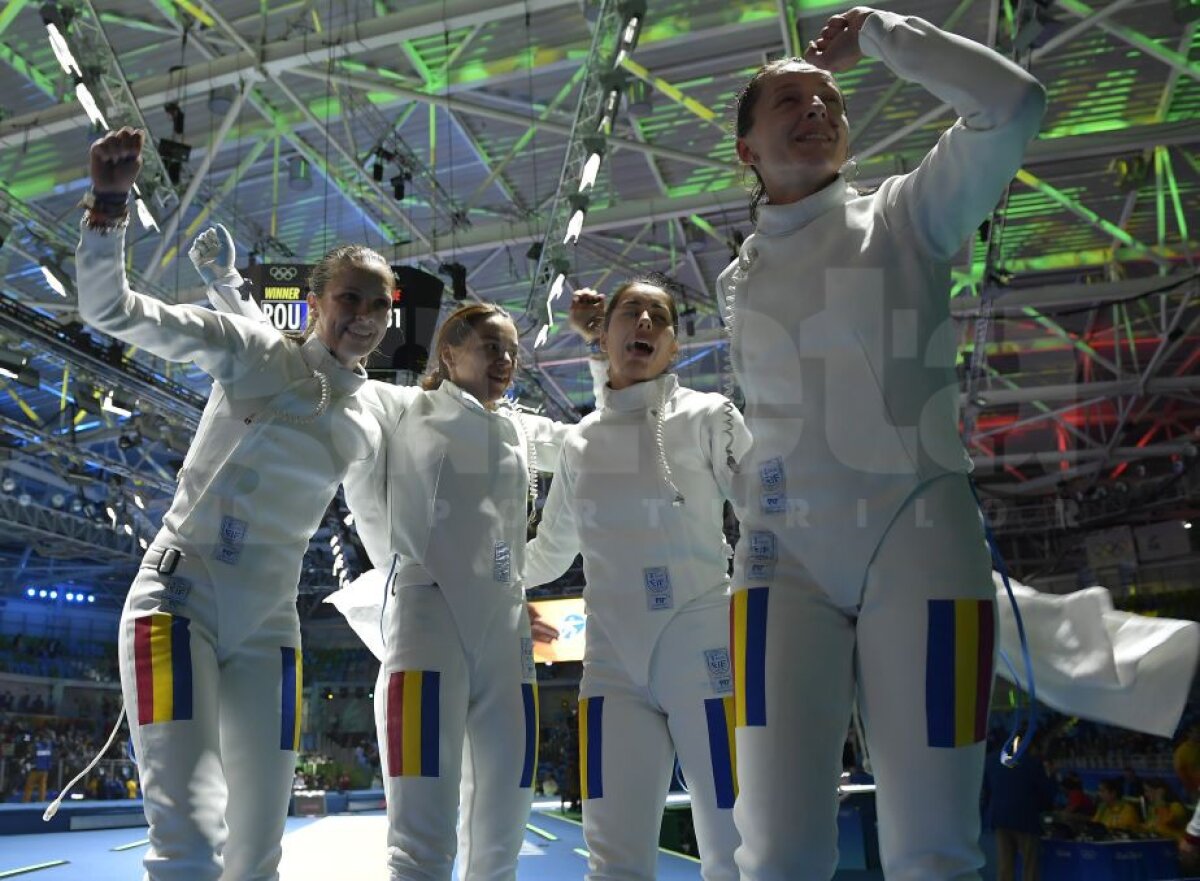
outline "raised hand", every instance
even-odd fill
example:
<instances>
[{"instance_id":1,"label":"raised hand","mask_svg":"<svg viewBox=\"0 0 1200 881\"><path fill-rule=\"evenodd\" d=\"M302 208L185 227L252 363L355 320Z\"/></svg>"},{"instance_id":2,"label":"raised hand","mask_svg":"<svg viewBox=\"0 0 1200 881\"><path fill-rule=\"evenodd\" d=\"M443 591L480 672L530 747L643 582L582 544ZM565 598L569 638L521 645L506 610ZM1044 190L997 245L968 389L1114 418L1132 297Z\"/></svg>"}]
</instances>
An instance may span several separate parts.
<instances>
[{"instance_id":1,"label":"raised hand","mask_svg":"<svg viewBox=\"0 0 1200 881\"><path fill-rule=\"evenodd\" d=\"M142 166L141 154L144 142L144 132L131 128L125 127L108 133L93 143L90 149L90 173L92 190L99 195L114 195L119 196L128 194L137 178Z\"/></svg>"},{"instance_id":2,"label":"raised hand","mask_svg":"<svg viewBox=\"0 0 1200 881\"><path fill-rule=\"evenodd\" d=\"M834 15L829 18L817 38L809 42L803 57L807 61L815 66L834 73L851 69L863 56L859 46L858 35L864 21L874 10L867 7L856 7L845 12Z\"/></svg>"},{"instance_id":3,"label":"raised hand","mask_svg":"<svg viewBox=\"0 0 1200 881\"><path fill-rule=\"evenodd\" d=\"M570 326L588 342L594 342L599 336L603 327L603 319L606 300L605 295L588 288L582 288L575 291L569 309L568 321Z\"/></svg>"},{"instance_id":4,"label":"raised hand","mask_svg":"<svg viewBox=\"0 0 1200 881\"><path fill-rule=\"evenodd\" d=\"M216 224L198 235L189 250L188 254L194 266L207 285L211 285L217 280L234 274L236 251L232 236L222 224Z\"/></svg>"}]
</instances>

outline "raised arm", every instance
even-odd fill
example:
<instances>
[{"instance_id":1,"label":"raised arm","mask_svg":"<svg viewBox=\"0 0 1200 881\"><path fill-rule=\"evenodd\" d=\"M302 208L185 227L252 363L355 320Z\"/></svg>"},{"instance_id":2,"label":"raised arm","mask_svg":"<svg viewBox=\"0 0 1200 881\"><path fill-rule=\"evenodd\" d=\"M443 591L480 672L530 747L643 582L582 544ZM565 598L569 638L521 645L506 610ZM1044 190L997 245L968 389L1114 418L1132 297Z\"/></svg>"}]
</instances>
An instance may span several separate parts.
<instances>
[{"instance_id":1,"label":"raised arm","mask_svg":"<svg viewBox=\"0 0 1200 881\"><path fill-rule=\"evenodd\" d=\"M574 478L565 456L551 485L535 538L527 544L523 577L527 588L553 581L565 572L580 552L579 521L579 504L575 497Z\"/></svg>"},{"instance_id":2,"label":"raised arm","mask_svg":"<svg viewBox=\"0 0 1200 881\"><path fill-rule=\"evenodd\" d=\"M544 417L522 413L520 419L537 456L539 470L553 473L557 469L561 445L574 424L557 421ZM589 289L579 289L573 296L569 314L570 325L590 344L597 338L603 317L605 299L603 295ZM608 380L607 358L592 357L587 361L592 378L594 395L598 400L600 387Z\"/></svg>"},{"instance_id":3,"label":"raised arm","mask_svg":"<svg viewBox=\"0 0 1200 881\"><path fill-rule=\"evenodd\" d=\"M921 18L861 7L832 18L805 58L832 70L844 70L856 61L855 52L879 59L899 77L921 85L953 108L959 118L941 137L916 170L902 178L899 186L886 192L889 208L902 208L932 255L948 261L994 207L1004 189L1019 168L1030 140L1038 133L1045 107L1045 91L1033 76L990 49L968 39L943 31Z\"/></svg>"},{"instance_id":4,"label":"raised arm","mask_svg":"<svg viewBox=\"0 0 1200 881\"><path fill-rule=\"evenodd\" d=\"M277 337L261 325L192 305L171 305L131 290L125 271L125 231L128 221L127 197L141 164L142 133L127 128L107 135L92 145L90 166L94 201L85 217L76 256L77 281L80 315L86 323L109 335L170 361L194 362L217 380L227 383L243 375L253 362L257 369Z\"/></svg>"},{"instance_id":5,"label":"raised arm","mask_svg":"<svg viewBox=\"0 0 1200 881\"><path fill-rule=\"evenodd\" d=\"M240 289L245 281L235 267L236 251L232 237L225 227L218 223L198 235L188 252L189 258L204 281L209 301L217 311L239 315L257 322L266 322L266 317L254 299L241 293Z\"/></svg>"}]
</instances>

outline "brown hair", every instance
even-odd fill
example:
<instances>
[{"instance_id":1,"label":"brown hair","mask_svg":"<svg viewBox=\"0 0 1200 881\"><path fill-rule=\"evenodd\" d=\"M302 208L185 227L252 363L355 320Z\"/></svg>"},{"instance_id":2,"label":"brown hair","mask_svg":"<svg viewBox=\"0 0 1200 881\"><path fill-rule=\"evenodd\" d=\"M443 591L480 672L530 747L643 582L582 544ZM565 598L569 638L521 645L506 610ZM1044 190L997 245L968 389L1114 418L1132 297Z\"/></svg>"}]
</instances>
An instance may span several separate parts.
<instances>
[{"instance_id":1,"label":"brown hair","mask_svg":"<svg viewBox=\"0 0 1200 881\"><path fill-rule=\"evenodd\" d=\"M381 254L366 246L357 244L340 246L330 251L316 264L311 268L307 280L307 289L319 299L324 296L325 289L334 275L347 266L355 265L370 268L378 268L386 283L389 294L397 288L394 274L389 263ZM286 337L298 343L304 343L316 330L316 313L310 309L308 313L306 326L301 333L284 333ZM363 357L358 363L364 366L368 357Z\"/></svg>"},{"instance_id":2,"label":"brown hair","mask_svg":"<svg viewBox=\"0 0 1200 881\"><path fill-rule=\"evenodd\" d=\"M493 303L482 302L463 305L450 314L439 328L427 371L420 381L421 388L431 390L438 388L444 380L449 379L449 370L443 359L445 348L460 345L484 322L490 318L496 316L512 321L510 314L502 307Z\"/></svg>"},{"instance_id":3,"label":"brown hair","mask_svg":"<svg viewBox=\"0 0 1200 881\"><path fill-rule=\"evenodd\" d=\"M798 66L807 71L819 72L828 75L828 72L812 64L800 57L785 57L766 64L759 68L735 97L735 136L742 139L748 135L754 124L753 112L761 93L764 81L768 78L779 74L792 67ZM756 181L751 193L750 210L750 218L752 222L757 222L758 208L765 196L765 185L757 170L753 166L749 166L755 177ZM846 106L844 95L835 83L835 87L842 98L843 110Z\"/></svg>"},{"instance_id":4,"label":"brown hair","mask_svg":"<svg viewBox=\"0 0 1200 881\"><path fill-rule=\"evenodd\" d=\"M611 323L612 316L622 296L636 286L640 285L655 288L666 294L673 328L677 334L679 327L679 316L678 301L679 285L663 273L653 272L631 278L620 285L608 299L606 303L603 321L603 326L606 331Z\"/></svg>"}]
</instances>

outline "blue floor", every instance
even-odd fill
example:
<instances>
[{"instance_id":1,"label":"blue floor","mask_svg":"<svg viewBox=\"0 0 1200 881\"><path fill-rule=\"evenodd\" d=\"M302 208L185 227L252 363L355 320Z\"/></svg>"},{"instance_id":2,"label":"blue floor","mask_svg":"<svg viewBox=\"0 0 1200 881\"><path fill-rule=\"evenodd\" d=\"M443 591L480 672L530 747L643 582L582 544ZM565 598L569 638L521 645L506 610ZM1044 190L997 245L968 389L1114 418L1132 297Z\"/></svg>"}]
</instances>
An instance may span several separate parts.
<instances>
[{"instance_id":1,"label":"blue floor","mask_svg":"<svg viewBox=\"0 0 1200 881\"><path fill-rule=\"evenodd\" d=\"M2 836L0 840L0 879L19 878L34 881L134 881L141 877L141 860L145 852L145 830L134 828ZM518 872L520 881L559 881L582 878L587 863L581 827L554 815L536 813L531 816ZM318 831L317 824L330 820L362 826L374 837L380 836L381 815L377 812L326 818L288 818L285 835L285 868L280 881L304 881L331 878L317 868L286 870L288 838L297 834L297 840ZM664 851L660 853L657 877L663 881L694 881L699 878L698 864L691 859ZM380 877L387 877L380 864Z\"/></svg>"}]
</instances>

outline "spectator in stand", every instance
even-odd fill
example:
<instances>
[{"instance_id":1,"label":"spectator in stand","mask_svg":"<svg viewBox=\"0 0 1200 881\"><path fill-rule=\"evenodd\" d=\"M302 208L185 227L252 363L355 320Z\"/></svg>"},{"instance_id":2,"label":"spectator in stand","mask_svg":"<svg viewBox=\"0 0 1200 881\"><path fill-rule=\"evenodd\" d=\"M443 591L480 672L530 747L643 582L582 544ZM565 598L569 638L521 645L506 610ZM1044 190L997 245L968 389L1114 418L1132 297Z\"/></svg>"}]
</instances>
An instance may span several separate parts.
<instances>
[{"instance_id":1,"label":"spectator in stand","mask_svg":"<svg viewBox=\"0 0 1200 881\"><path fill-rule=\"evenodd\" d=\"M1174 767L1176 774L1182 785L1185 798L1191 799L1200 794L1200 722L1194 722L1189 726L1186 737L1174 751Z\"/></svg>"},{"instance_id":2,"label":"spectator in stand","mask_svg":"<svg viewBox=\"0 0 1200 881\"><path fill-rule=\"evenodd\" d=\"M1181 869L1186 875L1193 875L1200 871L1200 803L1198 803L1190 821L1186 827L1185 834L1180 840L1179 846Z\"/></svg>"},{"instance_id":3,"label":"spectator in stand","mask_svg":"<svg viewBox=\"0 0 1200 881\"><path fill-rule=\"evenodd\" d=\"M1092 821L1103 825L1112 831L1122 830L1131 831L1138 829L1142 824L1137 807L1130 802L1124 800L1121 795L1122 785L1118 778L1107 778L1100 782L1098 792L1100 803Z\"/></svg>"},{"instance_id":4,"label":"spectator in stand","mask_svg":"<svg viewBox=\"0 0 1200 881\"><path fill-rule=\"evenodd\" d=\"M1123 770L1123 794L1126 799L1141 799L1144 795L1144 783L1133 768L1126 766Z\"/></svg>"},{"instance_id":5,"label":"spectator in stand","mask_svg":"<svg viewBox=\"0 0 1200 881\"><path fill-rule=\"evenodd\" d=\"M559 790L558 784L552 773L547 773L543 779L541 788L544 796L552 798L558 794Z\"/></svg>"},{"instance_id":6,"label":"spectator in stand","mask_svg":"<svg viewBox=\"0 0 1200 881\"><path fill-rule=\"evenodd\" d=\"M39 790L38 801L46 801L47 793L48 777L53 758L53 743L48 733L45 729L38 730L37 739L33 745L33 762L26 778L23 801L27 803L32 801L32 795L35 785Z\"/></svg>"},{"instance_id":7,"label":"spectator in stand","mask_svg":"<svg viewBox=\"0 0 1200 881\"><path fill-rule=\"evenodd\" d=\"M134 776L129 776L124 783L125 787L127 798L132 800L139 797L139 788L137 780Z\"/></svg>"},{"instance_id":8,"label":"spectator in stand","mask_svg":"<svg viewBox=\"0 0 1200 881\"><path fill-rule=\"evenodd\" d=\"M1146 831L1157 837L1178 840L1184 837L1189 815L1186 809L1176 798L1166 780L1159 778L1152 778L1144 782L1146 802Z\"/></svg>"},{"instance_id":9,"label":"spectator in stand","mask_svg":"<svg viewBox=\"0 0 1200 881\"><path fill-rule=\"evenodd\" d=\"M999 749L989 753L985 767L984 784L985 824L995 831L997 854L996 881L1015 881L1016 858L1019 853L1022 866L1021 881L1039 881L1039 840L1042 829L1041 814L1053 806L1054 786L1046 772L1039 748L1035 744L1016 766L1008 769L1001 764Z\"/></svg>"}]
</instances>

